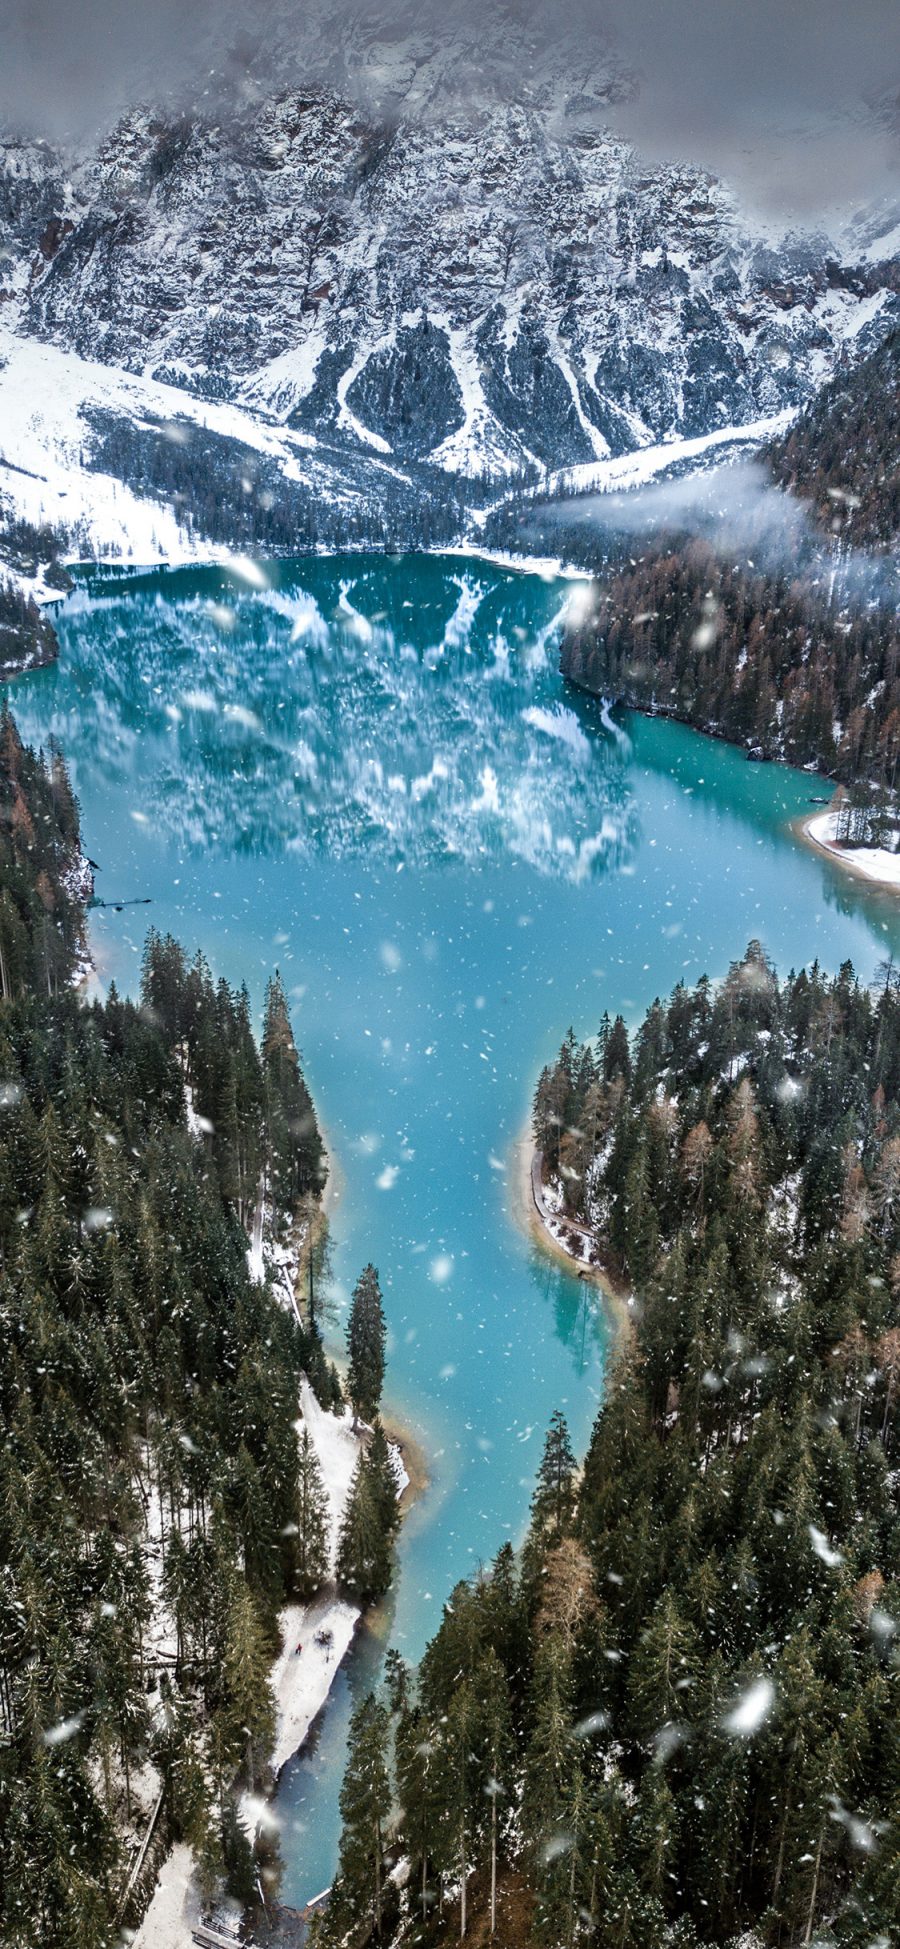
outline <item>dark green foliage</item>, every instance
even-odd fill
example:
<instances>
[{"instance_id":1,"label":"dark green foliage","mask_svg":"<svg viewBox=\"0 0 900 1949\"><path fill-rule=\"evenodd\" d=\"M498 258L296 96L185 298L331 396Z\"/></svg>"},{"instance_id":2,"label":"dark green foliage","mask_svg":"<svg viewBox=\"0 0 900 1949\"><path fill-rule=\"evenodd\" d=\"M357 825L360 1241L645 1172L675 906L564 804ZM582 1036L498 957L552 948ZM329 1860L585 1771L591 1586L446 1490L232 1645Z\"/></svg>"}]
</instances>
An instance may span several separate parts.
<instances>
[{"instance_id":1,"label":"dark green foliage","mask_svg":"<svg viewBox=\"0 0 900 1949\"><path fill-rule=\"evenodd\" d=\"M575 1460L565 1418L557 1409L552 1416L532 1501L532 1516L535 1526L542 1532L547 1530L559 1538L572 1510L574 1499Z\"/></svg>"},{"instance_id":2,"label":"dark green foliage","mask_svg":"<svg viewBox=\"0 0 900 1949\"><path fill-rule=\"evenodd\" d=\"M31 594L17 582L0 574L0 674L9 675L54 661L58 654L58 644L55 632Z\"/></svg>"},{"instance_id":3,"label":"dark green foliage","mask_svg":"<svg viewBox=\"0 0 900 1949\"><path fill-rule=\"evenodd\" d=\"M839 372L816 396L789 432L767 450L766 458L775 478L811 503L819 523L857 545L880 546L891 543L900 531L900 470L896 461L900 444L900 332L895 331L865 359Z\"/></svg>"},{"instance_id":4,"label":"dark green foliage","mask_svg":"<svg viewBox=\"0 0 900 1949\"><path fill-rule=\"evenodd\" d=\"M733 1943L752 1929L764 1944L894 1941L900 1927L900 1746L895 1735L896 1647L900 1630L900 1538L895 1471L900 1442L900 1003L890 967L877 993L860 987L849 965L828 980L816 966L780 984L757 942L714 992L706 981L654 1004L613 1068L608 1021L596 1049L581 1051L570 1036L542 1081L543 1098L566 1104L559 1159L572 1204L609 1239L616 1232L623 1271L640 1276L632 1329L610 1376L580 1483L576 1483L561 1417L553 1417L518 1587L508 1559L454 1592L398 1724L398 1791L418 1915L430 1918L437 1876L490 1865L489 1827L481 1808L485 1659L496 1658L508 1707L499 1855L528 1869L536 1940L559 1949L584 1940L619 1949Z\"/></svg>"},{"instance_id":5,"label":"dark green foliage","mask_svg":"<svg viewBox=\"0 0 900 1949\"><path fill-rule=\"evenodd\" d=\"M297 1401L301 1370L316 1371L316 1345L270 1290L250 1278L242 1224L263 1165L267 1082L250 1030L245 997L216 986L200 963L189 969L175 944L150 938L141 1008L117 996L86 1006L70 982L83 941L83 910L66 885L78 852L78 816L58 753L45 765L22 748L8 716L0 734L0 940L5 970L0 1016L0 1478L0 1937L14 1949L96 1949L109 1942L128 1858L123 1848L135 1768L151 1747L164 1784L167 1831L195 1843L210 1874L241 1851L231 1811L233 1778L263 1779L273 1717L267 1672L277 1643L277 1612L300 1580L308 1588L320 1532L299 1536ZM175 1627L175 1662L160 1664L150 1628L155 1568ZM188 1127L185 1081L214 1130L200 1137Z\"/></svg>"},{"instance_id":6,"label":"dark green foliage","mask_svg":"<svg viewBox=\"0 0 900 1949\"><path fill-rule=\"evenodd\" d=\"M48 761L22 745L12 716L5 708L0 723L0 1000L20 999L23 995L53 996L70 980L84 944L84 915L73 881L80 862L77 810L62 758L53 747Z\"/></svg>"},{"instance_id":7,"label":"dark green foliage","mask_svg":"<svg viewBox=\"0 0 900 1949\"><path fill-rule=\"evenodd\" d=\"M268 1139L275 1201L284 1209L291 1209L305 1192L320 1195L325 1183L324 1147L317 1125L314 1109L301 1069L281 978L276 972L267 989L261 1050L266 1087Z\"/></svg>"},{"instance_id":8,"label":"dark green foliage","mask_svg":"<svg viewBox=\"0 0 900 1949\"><path fill-rule=\"evenodd\" d=\"M176 1054L206 1139L223 1198L231 1202L241 1223L247 1225L262 1195L278 1215L289 1221L302 1194L318 1196L325 1182L324 1149L295 1045L282 986L276 975L267 989L262 1048L258 1049L252 1030L247 989L232 991L224 981L215 982L201 953L189 965L178 942L150 930L145 949L142 976L142 998L146 1010Z\"/></svg>"},{"instance_id":9,"label":"dark green foliage","mask_svg":"<svg viewBox=\"0 0 900 1949\"><path fill-rule=\"evenodd\" d=\"M386 1327L377 1271L370 1263L363 1270L354 1289L347 1331L347 1345L349 1360L347 1385L355 1419L372 1420L379 1406L384 1376Z\"/></svg>"},{"instance_id":10,"label":"dark green foliage","mask_svg":"<svg viewBox=\"0 0 900 1949\"><path fill-rule=\"evenodd\" d=\"M326 1580L328 1573L328 1504L320 1467L308 1430L304 1427L300 1440L298 1468L298 1500L295 1583L298 1595L306 1602Z\"/></svg>"},{"instance_id":11,"label":"dark green foliage","mask_svg":"<svg viewBox=\"0 0 900 1949\"><path fill-rule=\"evenodd\" d=\"M843 605L819 575L769 571L723 558L705 541L677 535L651 548L636 561L614 563L597 584L593 619L565 632L561 656L562 672L585 689L642 709L673 716L798 765L813 763L842 779L871 778L894 788L900 747L900 637L895 598L882 605L850 596Z\"/></svg>"},{"instance_id":12,"label":"dark green foliage","mask_svg":"<svg viewBox=\"0 0 900 1949\"><path fill-rule=\"evenodd\" d=\"M358 1925L365 1917L377 1940L381 1935L385 1870L384 1857L384 1832L391 1806L388 1760L389 1713L370 1693L356 1706L351 1720L346 1768L340 1796L340 1808L343 1822L337 1881L326 1919L325 1940L339 1942L350 1925Z\"/></svg>"},{"instance_id":13,"label":"dark green foliage","mask_svg":"<svg viewBox=\"0 0 900 1949\"><path fill-rule=\"evenodd\" d=\"M393 1565L393 1542L399 1522L396 1482L385 1437L380 1422L376 1421L370 1439L357 1460L338 1545L337 1568L338 1582L348 1595L360 1604L370 1603L385 1593L391 1580Z\"/></svg>"}]
</instances>

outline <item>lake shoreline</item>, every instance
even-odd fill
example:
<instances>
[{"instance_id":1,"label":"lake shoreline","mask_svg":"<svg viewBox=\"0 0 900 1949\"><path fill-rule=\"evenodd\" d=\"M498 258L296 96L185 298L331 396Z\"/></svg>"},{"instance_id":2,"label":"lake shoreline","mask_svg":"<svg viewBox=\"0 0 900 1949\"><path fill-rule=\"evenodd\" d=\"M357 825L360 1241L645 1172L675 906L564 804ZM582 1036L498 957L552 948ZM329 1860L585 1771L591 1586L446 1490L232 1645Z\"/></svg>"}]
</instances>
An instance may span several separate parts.
<instances>
[{"instance_id":1,"label":"lake shoreline","mask_svg":"<svg viewBox=\"0 0 900 1949\"><path fill-rule=\"evenodd\" d=\"M26 737L69 726L87 830L111 884L152 894L156 926L203 948L221 975L238 983L249 970L255 1020L270 963L288 936L313 1099L323 1098L329 1177L321 1206L334 1227L335 1264L345 1296L365 1257L389 1270L392 1347L388 1386L431 1463L430 1500L402 1531L397 1644L417 1645L427 1606L468 1569L475 1492L497 1537L519 1535L528 1498L516 1442L560 1400L580 1441L631 1312L553 1216L542 1225L529 1192L531 1140L517 1169L506 1151L524 1119L522 1081L535 1071L535 1006L553 1048L571 1021L595 1022L604 1004L638 1011L658 988L720 969L764 923L768 948L781 964L853 960L864 976L900 929L900 911L863 887L841 901L787 826L832 786L788 766L749 765L740 747L676 722L628 722L636 747L624 767L600 733L598 709L583 714L591 787L580 797L568 741L547 732L576 700L548 657L534 667L511 646L535 639L564 595L527 571L494 573L489 559L449 555L440 575L412 556L394 571L360 553L360 614L389 603L422 659L478 585L478 621L469 627L480 718L459 775L429 786L418 744L453 754L473 675L459 645L439 686L422 662L402 665L410 687L402 753L409 818L386 849L382 826L323 826L291 850L271 810L284 782L264 737L243 721L249 704L263 725L282 700L282 608L234 603L233 656L215 661L217 713L187 705L174 756L152 685L107 681L122 620L158 678L160 618L181 632L184 686L207 683L205 584L153 582L119 604L85 603L68 625L62 666L18 686ZM508 779L497 776L500 817L489 804L446 871L444 793L469 821L475 762L501 748L509 713L518 725L527 709L535 715L534 791L512 827ZM346 1675L323 1713L330 1766L305 1787L306 1838L285 1842L308 1893L307 1866L323 1886L332 1873ZM313 747L323 780L342 755L346 680L340 656L332 714L332 628L339 567L316 573L296 577L319 607L330 654L308 651L318 685ZM141 931L106 911L93 918L105 982L134 991ZM381 704L396 676L396 654L378 627L364 665L376 688L370 735L383 770L400 764L393 727L382 736ZM264 771L267 799L257 801L255 771L232 793L234 743L247 737ZM607 813L618 828L612 844L573 868L585 832L601 838ZM97 756L133 733L134 761L122 775ZM168 806L199 806L197 831L177 828ZM507 681L496 682L494 640L510 649ZM534 856L533 834L548 817L554 845ZM582 1313L594 1315L573 1362L573 1318L582 1336ZM426 701L441 688L443 716L425 720ZM461 1433L468 1423L491 1438L490 1451ZM510 1410L490 1418L493 1389ZM607 1301L599 1319L588 1286ZM165 783L176 764L181 797ZM215 841L204 808L216 803Z\"/></svg>"},{"instance_id":2,"label":"lake shoreline","mask_svg":"<svg viewBox=\"0 0 900 1949\"><path fill-rule=\"evenodd\" d=\"M527 1125L513 1142L509 1178L511 1188L510 1207L514 1220L538 1248L568 1272L593 1287L601 1294L619 1337L628 1338L632 1330L631 1296L625 1286L602 1265L587 1263L572 1252L549 1230L538 1208L534 1195L532 1173L536 1152L531 1132Z\"/></svg>"},{"instance_id":3,"label":"lake shoreline","mask_svg":"<svg viewBox=\"0 0 900 1949\"><path fill-rule=\"evenodd\" d=\"M306 1604L286 1604L280 1615L283 1646L271 1663L270 1678L277 1714L276 1735L269 1761L274 1781L268 1804L275 1806L284 1769L302 1752L315 1725L327 1707L336 1680L363 1624L378 1617L381 1602L362 1608L343 1600L331 1580ZM177 1842L162 1859L151 1897L134 1937L134 1949L190 1949L192 1932L202 1917L192 1849ZM429 1480L425 1451L403 1422L388 1411L382 1421L388 1441L398 1451L406 1478L397 1500L404 1517L427 1490ZM317 1630L332 1632L332 1643L316 1660L318 1670L308 1677L309 1659ZM306 1654L306 1668L296 1661L296 1645L303 1642ZM354 1447L362 1447L354 1435Z\"/></svg>"},{"instance_id":4,"label":"lake shoreline","mask_svg":"<svg viewBox=\"0 0 900 1949\"><path fill-rule=\"evenodd\" d=\"M275 1806L284 1769L301 1753L330 1699L336 1679L356 1639L360 1625L378 1614L378 1604L362 1608L343 1599L332 1576L307 1603L287 1603L279 1615L282 1647L271 1662L269 1678L276 1710L276 1732L269 1760L272 1777L269 1805ZM134 1949L188 1949L202 1912L192 1849L178 1842L166 1852L135 1937ZM319 1432L315 1442L331 1502L334 1552L350 1480L337 1482L321 1444L321 1428L326 1427L333 1443L343 1436L352 1443L352 1467L363 1446L361 1435L353 1432L348 1406L340 1416L320 1410L304 1377L298 1403L306 1426ZM346 1184L335 1147L317 1115L328 1162L327 1182L298 1249L291 1280L295 1310L300 1302L309 1252L321 1238L340 1203ZM425 1450L403 1421L389 1409L381 1420L389 1443L399 1459L398 1502L402 1518L427 1491L429 1477ZM246 1795L248 1818L259 1826L258 1800ZM328 1644L316 1643L320 1633L328 1633Z\"/></svg>"},{"instance_id":5,"label":"lake shoreline","mask_svg":"<svg viewBox=\"0 0 900 1949\"><path fill-rule=\"evenodd\" d=\"M900 894L900 855L897 855L897 875L893 878L870 871L853 856L855 850L872 852L866 848L846 850L819 835L812 829L815 823L823 815L820 811L806 815L789 822L789 828L795 836L810 849L832 861L871 888L878 888L894 894Z\"/></svg>"}]
</instances>

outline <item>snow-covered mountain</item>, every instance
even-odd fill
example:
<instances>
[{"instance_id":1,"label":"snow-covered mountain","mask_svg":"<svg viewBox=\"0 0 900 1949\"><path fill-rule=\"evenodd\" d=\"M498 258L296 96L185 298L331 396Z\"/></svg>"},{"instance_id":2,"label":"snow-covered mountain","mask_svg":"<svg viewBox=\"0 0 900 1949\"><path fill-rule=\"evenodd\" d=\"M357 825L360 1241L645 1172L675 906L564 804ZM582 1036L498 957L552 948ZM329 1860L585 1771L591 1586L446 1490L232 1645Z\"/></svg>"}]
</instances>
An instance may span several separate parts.
<instances>
[{"instance_id":1,"label":"snow-covered mountain","mask_svg":"<svg viewBox=\"0 0 900 1949\"><path fill-rule=\"evenodd\" d=\"M312 22L306 87L277 45L226 100L220 90L189 114L133 109L93 148L74 153L11 138L0 152L0 385L2 490L32 517L62 488L78 529L83 501L98 546L106 531L74 479L128 480L142 497L168 503L195 533L204 527L199 479L211 467L220 504L246 506L227 537L283 546L285 537L247 518L262 496L307 541L311 507L339 506L348 540L397 496L406 518L425 507L436 540L459 528L462 507L507 484L564 469L592 469L641 449L705 440L797 409L842 359L868 351L898 317L897 211L885 211L839 243L820 234L776 237L744 217L729 189L696 168L648 166L603 124L610 102L631 83L600 53L577 73L572 47L532 49L512 90L502 35L481 50L422 34L367 41L358 26L353 51ZM47 476L47 497L23 485L27 474Z\"/></svg>"}]
</instances>

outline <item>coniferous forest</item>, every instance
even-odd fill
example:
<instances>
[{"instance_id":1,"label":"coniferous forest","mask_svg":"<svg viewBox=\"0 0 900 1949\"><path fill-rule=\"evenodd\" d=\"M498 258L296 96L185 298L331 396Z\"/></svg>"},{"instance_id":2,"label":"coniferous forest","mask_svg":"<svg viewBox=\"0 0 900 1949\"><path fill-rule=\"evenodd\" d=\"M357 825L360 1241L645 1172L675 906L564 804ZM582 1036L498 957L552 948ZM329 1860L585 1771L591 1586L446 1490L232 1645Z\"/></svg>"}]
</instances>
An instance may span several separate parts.
<instances>
[{"instance_id":1,"label":"coniferous forest","mask_svg":"<svg viewBox=\"0 0 900 1949\"><path fill-rule=\"evenodd\" d=\"M277 976L269 985L261 1043L253 1037L247 993L215 982L201 958L189 963L174 940L149 935L139 1001L86 1002L75 983L85 967L85 875L77 809L60 752L42 758L23 746L8 712L0 725L0 1372L4 1437L0 1452L0 1939L14 1949L105 1949L139 1913L165 1848L181 1838L193 1846L201 1886L255 1898L258 1867L235 1809L239 1790L266 1785L275 1717L268 1670L279 1647L278 1612L288 1598L306 1599L328 1576L321 1477L308 1439L296 1434L301 1373L327 1407L340 1401L340 1383L324 1355L317 1322L249 1272L247 1227L262 1196L281 1230L321 1192L325 1156ZM341 1567L348 1589L386 1587L397 1501L386 1507L384 1437L377 1428L364 1469L368 1519L362 1559L347 1542ZM157 1801L153 1844L139 1879L130 1873L148 1818L148 1782ZM376 1407L383 1369L383 1324L378 1377L369 1373L366 1402Z\"/></svg>"},{"instance_id":2,"label":"coniferous forest","mask_svg":"<svg viewBox=\"0 0 900 1949\"><path fill-rule=\"evenodd\" d=\"M815 967L781 982L756 941L716 989L707 980L654 1003L633 1037L619 1016L583 1047L570 1035L536 1087L533 1133L561 1211L591 1225L607 1264L634 1293L584 1465L578 1466L561 1413L551 1419L521 1558L506 1545L489 1567L454 1591L416 1679L393 1657L383 1693L358 1705L344 1790L340 1876L323 1931L331 1943L375 1936L420 1944L453 1939L630 1949L707 1944L888 1944L900 1932L900 1762L896 1702L900 1621L900 1529L895 1478L900 1437L900 997L890 965L873 993L845 965L832 980ZM405 1861L403 1898L389 1869Z\"/></svg>"},{"instance_id":3,"label":"coniferous forest","mask_svg":"<svg viewBox=\"0 0 900 1949\"><path fill-rule=\"evenodd\" d=\"M815 767L859 789L860 811L895 811L900 729L898 601L893 555L898 528L897 410L900 337L895 331L869 357L831 381L799 417L794 428L760 456L770 477L806 508L810 529L773 560L765 528L730 546L728 521L721 541L672 528L641 550L614 537L602 565L590 555L590 529L582 527L578 558L596 573L591 613L566 630L562 647L562 673L583 688L632 707L676 717L748 747L755 756ZM859 842L883 844L883 835L869 830L871 819L860 821ZM762 508L772 518L772 495Z\"/></svg>"},{"instance_id":4,"label":"coniferous forest","mask_svg":"<svg viewBox=\"0 0 900 1949\"><path fill-rule=\"evenodd\" d=\"M725 561L709 542L695 538L665 542L598 583L591 619L567 629L562 648L562 672L581 687L636 708L673 716L753 749L758 756L818 767L847 782L868 778L892 791L896 785L900 738L900 627L896 614L862 602L843 607L820 584L814 587L787 572L774 574Z\"/></svg>"},{"instance_id":5,"label":"coniferous forest","mask_svg":"<svg viewBox=\"0 0 900 1949\"><path fill-rule=\"evenodd\" d=\"M769 449L767 457L775 478L809 501L817 522L826 530L839 532L854 545L887 549L900 531L900 471L897 466L897 446L900 433L900 395L897 380L900 357L900 334L895 330L866 358L839 373L822 390L787 435Z\"/></svg>"}]
</instances>

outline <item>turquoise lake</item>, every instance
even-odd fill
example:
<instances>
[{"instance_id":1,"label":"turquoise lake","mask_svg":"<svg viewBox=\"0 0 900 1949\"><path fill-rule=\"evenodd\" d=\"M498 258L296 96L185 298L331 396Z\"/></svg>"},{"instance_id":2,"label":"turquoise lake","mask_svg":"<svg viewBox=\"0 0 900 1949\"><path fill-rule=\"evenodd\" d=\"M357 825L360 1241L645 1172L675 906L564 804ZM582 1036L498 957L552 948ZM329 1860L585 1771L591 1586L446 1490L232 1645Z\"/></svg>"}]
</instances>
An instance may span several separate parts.
<instances>
[{"instance_id":1,"label":"turquoise lake","mask_svg":"<svg viewBox=\"0 0 900 1949\"><path fill-rule=\"evenodd\" d=\"M582 1037L596 1032L605 1008L633 1020L678 980L717 975L758 935L782 972L817 958L829 969L850 958L866 980L889 950L900 954L900 904L811 854L786 828L823 786L806 774L748 763L740 752L662 720L608 720L598 704L566 690L556 668L563 605L584 600L583 585L456 557L355 557L146 574L87 571L59 613L60 664L17 681L10 695L25 736L37 744L56 734L70 764L101 899L150 898L152 906L96 911L91 929L100 981L136 988L145 925L171 931L233 983L245 979L258 1008L269 972L281 968L308 1077L337 1161L340 1193L333 1214L336 1298L343 1304L364 1261L379 1266L390 1326L388 1404L426 1451L431 1486L405 1522L388 1635L364 1634L342 1673L308 1752L288 1767L279 1790L285 1901L299 1905L328 1884L335 1866L343 1743L353 1693L371 1679L387 1642L417 1659L455 1582L523 1532L546 1423L560 1406L582 1451L596 1411L613 1334L597 1298L536 1250L515 1217L512 1158L537 1074L571 1024Z\"/></svg>"}]
</instances>

